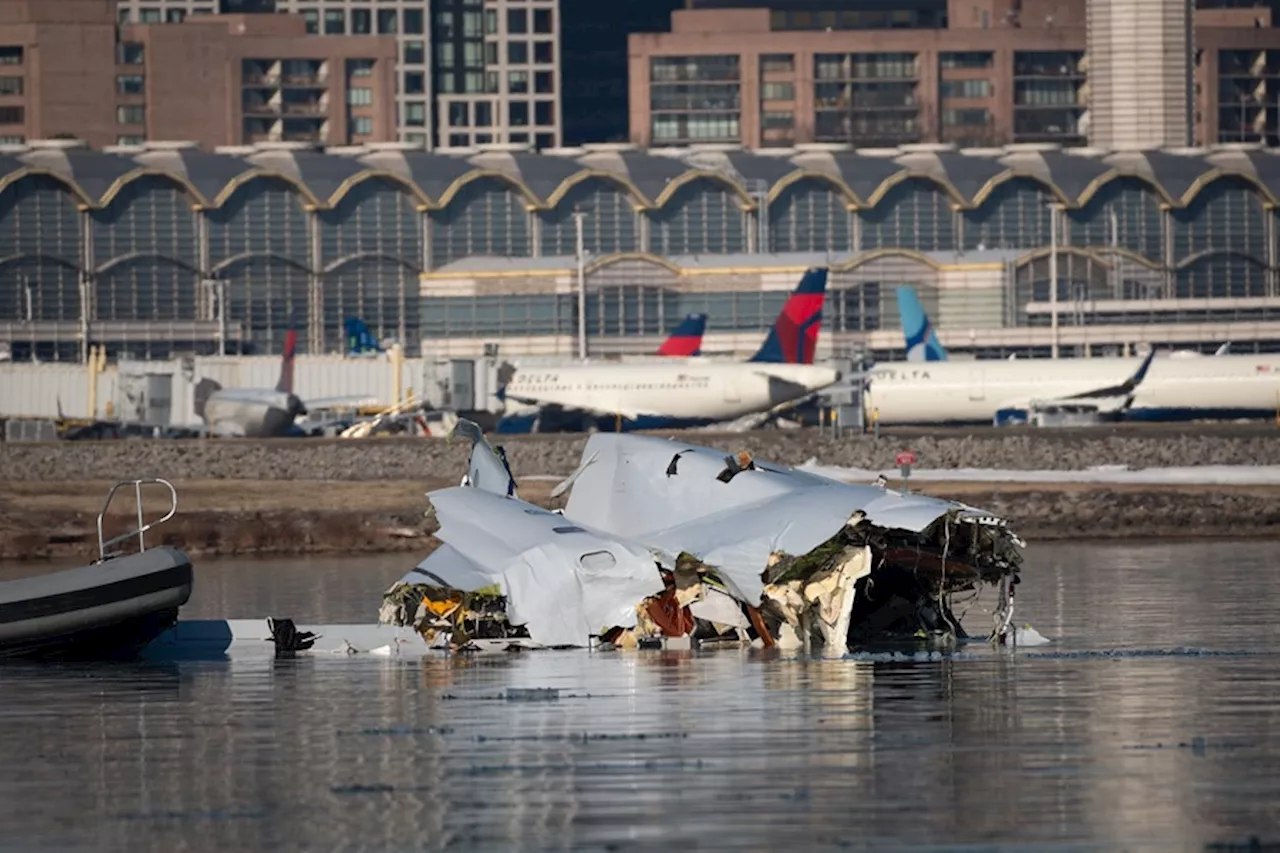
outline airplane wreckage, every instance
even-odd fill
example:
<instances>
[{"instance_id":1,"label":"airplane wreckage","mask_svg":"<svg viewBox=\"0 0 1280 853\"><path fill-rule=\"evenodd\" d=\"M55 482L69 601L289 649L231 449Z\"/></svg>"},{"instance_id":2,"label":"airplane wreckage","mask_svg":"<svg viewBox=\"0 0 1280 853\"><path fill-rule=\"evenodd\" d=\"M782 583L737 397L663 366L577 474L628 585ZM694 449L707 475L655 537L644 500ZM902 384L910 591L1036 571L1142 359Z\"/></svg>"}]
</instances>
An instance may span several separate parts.
<instances>
[{"instance_id":1,"label":"airplane wreckage","mask_svg":"<svg viewBox=\"0 0 1280 853\"><path fill-rule=\"evenodd\" d=\"M989 642L1016 644L1012 615L1024 544L1000 518L965 504L871 485L848 484L760 460L670 440L624 433L593 433L575 471L552 491L553 498L569 493L564 510L547 510L521 499L505 453L490 446L475 423L461 421L455 431L473 442L468 470L460 485L426 494L438 524L436 550L385 593L378 622L416 631L430 647L460 650L519 648L679 646L728 643L770 648L837 651L885 640L947 642L969 638L952 610L959 595L970 601L986 586L998 590Z\"/></svg>"}]
</instances>

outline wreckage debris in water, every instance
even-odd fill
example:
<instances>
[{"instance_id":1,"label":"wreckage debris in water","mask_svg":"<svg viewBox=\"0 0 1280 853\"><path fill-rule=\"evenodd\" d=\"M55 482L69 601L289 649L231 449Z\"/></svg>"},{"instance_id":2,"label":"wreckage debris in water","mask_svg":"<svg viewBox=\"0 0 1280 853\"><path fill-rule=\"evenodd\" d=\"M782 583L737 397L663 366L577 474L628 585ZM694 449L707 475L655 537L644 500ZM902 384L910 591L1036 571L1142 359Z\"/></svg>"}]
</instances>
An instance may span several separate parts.
<instances>
[{"instance_id":1,"label":"wreckage debris in water","mask_svg":"<svg viewBox=\"0 0 1280 853\"><path fill-rule=\"evenodd\" d=\"M454 649L609 645L624 648L685 642L747 644L788 649L845 648L886 639L962 638L966 635L952 609L953 596L991 586L1001 590L991 639L1002 642L1011 636L1013 589L1019 581L1023 544L1000 519L958 502L844 483L754 459L745 452L727 456L716 450L631 434L596 433L587 441L579 467L553 494L570 493L564 512L551 512L522 500L504 454L490 446L475 425L464 421L460 432L473 442L468 472L461 485L427 494L437 520L439 547L385 594L379 621L414 628L432 645Z\"/></svg>"}]
</instances>

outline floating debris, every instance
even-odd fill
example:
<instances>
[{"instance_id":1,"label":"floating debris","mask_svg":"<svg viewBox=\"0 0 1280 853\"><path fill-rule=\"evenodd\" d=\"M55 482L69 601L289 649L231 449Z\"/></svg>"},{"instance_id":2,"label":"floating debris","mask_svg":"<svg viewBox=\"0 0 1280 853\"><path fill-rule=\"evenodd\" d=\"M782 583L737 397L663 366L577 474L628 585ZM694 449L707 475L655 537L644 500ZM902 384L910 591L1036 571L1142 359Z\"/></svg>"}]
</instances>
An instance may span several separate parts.
<instances>
[{"instance_id":1,"label":"floating debris","mask_svg":"<svg viewBox=\"0 0 1280 853\"><path fill-rule=\"evenodd\" d=\"M958 502L840 482L754 458L645 436L597 433L586 443L578 469L554 490L569 495L564 511L551 512L521 500L503 449L491 447L475 425L461 420L458 431L472 440L472 454L462 485L428 493L429 513L439 519L438 548L384 594L380 623L413 627L433 646L460 650L581 646L631 648L729 644L841 653L879 640L908 640L934 649L968 637L953 610L955 596L989 587L999 591L989 640L1003 644L1045 638L1012 620L1024 544L1001 518Z\"/></svg>"}]
</instances>

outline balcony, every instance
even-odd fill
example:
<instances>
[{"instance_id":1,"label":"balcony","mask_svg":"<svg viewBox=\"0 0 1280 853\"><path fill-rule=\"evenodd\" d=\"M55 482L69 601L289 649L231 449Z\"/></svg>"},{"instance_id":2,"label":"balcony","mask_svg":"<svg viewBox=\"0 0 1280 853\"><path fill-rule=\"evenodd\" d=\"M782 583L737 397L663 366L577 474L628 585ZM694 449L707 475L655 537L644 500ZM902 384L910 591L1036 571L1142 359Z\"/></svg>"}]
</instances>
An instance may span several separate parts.
<instances>
[{"instance_id":1,"label":"balcony","mask_svg":"<svg viewBox=\"0 0 1280 853\"><path fill-rule=\"evenodd\" d=\"M283 87L302 88L327 88L326 76L322 74L286 74L281 76L280 83Z\"/></svg>"}]
</instances>

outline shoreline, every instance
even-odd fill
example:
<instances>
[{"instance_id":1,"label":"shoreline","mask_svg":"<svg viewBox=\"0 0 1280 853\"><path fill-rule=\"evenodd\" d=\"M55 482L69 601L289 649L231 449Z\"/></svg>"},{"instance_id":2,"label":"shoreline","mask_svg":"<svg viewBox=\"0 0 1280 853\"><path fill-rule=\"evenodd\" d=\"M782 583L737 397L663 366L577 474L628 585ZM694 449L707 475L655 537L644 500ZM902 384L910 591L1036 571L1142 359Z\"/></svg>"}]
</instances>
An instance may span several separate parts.
<instances>
[{"instance_id":1,"label":"shoreline","mask_svg":"<svg viewBox=\"0 0 1280 853\"><path fill-rule=\"evenodd\" d=\"M425 518L427 491L457 483L452 479L372 481L214 479L175 481L179 499L177 516L148 534L148 544L172 544L194 558L294 556L328 554L414 553L419 560L432 550L435 523ZM1031 545L1047 541L1280 539L1280 489L1273 486L1159 486L1065 483L918 482L911 491L964 501L1009 519L1013 530ZM0 481L0 561L60 562L83 557L86 563L97 554L96 518L110 481ZM109 537L137 527L132 494L119 494L103 528ZM563 506L564 499L549 499L553 479L521 481L521 496L548 509ZM144 493L145 518L154 519L167 510L166 492Z\"/></svg>"}]
</instances>

